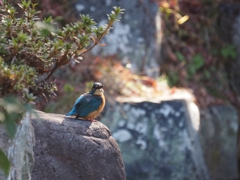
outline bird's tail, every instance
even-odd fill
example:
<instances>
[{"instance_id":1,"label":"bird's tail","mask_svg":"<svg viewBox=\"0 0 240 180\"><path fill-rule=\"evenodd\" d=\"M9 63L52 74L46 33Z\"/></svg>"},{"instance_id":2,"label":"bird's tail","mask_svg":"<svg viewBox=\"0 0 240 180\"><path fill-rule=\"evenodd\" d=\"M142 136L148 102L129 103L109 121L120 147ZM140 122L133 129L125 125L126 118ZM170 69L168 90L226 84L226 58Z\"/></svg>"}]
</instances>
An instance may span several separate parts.
<instances>
[{"instance_id":1,"label":"bird's tail","mask_svg":"<svg viewBox=\"0 0 240 180\"><path fill-rule=\"evenodd\" d=\"M64 116L72 116L77 114L73 112L75 111L71 111Z\"/></svg>"},{"instance_id":2,"label":"bird's tail","mask_svg":"<svg viewBox=\"0 0 240 180\"><path fill-rule=\"evenodd\" d=\"M65 115L66 116L71 116L71 112L70 112Z\"/></svg>"}]
</instances>

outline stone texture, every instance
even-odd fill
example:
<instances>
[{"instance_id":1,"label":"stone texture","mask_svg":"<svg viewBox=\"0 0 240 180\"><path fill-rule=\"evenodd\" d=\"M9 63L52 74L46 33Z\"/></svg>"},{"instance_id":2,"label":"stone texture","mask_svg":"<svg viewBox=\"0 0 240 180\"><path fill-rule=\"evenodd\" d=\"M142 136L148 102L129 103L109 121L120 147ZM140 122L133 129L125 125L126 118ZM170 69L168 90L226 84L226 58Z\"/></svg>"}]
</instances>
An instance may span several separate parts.
<instances>
[{"instance_id":1,"label":"stone texture","mask_svg":"<svg viewBox=\"0 0 240 180\"><path fill-rule=\"evenodd\" d=\"M62 115L39 113L33 118L32 123L35 130L35 141L34 152L35 162L33 167L32 176L32 180L47 180L51 179L66 180L74 180L78 179L85 180L125 180L125 175L124 166L121 157L120 151L116 142L110 133L110 132L106 126L99 122L92 122L72 119L70 118L66 118Z\"/></svg>"},{"instance_id":2,"label":"stone texture","mask_svg":"<svg viewBox=\"0 0 240 180\"><path fill-rule=\"evenodd\" d=\"M209 170L209 173L212 180L230 180L239 179L237 163L237 145L238 123L238 117L237 112L235 108L229 105L212 106L205 109L201 110L201 123L199 132L203 150L206 164Z\"/></svg>"},{"instance_id":3,"label":"stone texture","mask_svg":"<svg viewBox=\"0 0 240 180\"><path fill-rule=\"evenodd\" d=\"M1 139L0 144L0 150L1 148L4 152L8 152L7 151L10 145L9 139L7 135L6 131L3 124L0 124L0 135Z\"/></svg>"},{"instance_id":4,"label":"stone texture","mask_svg":"<svg viewBox=\"0 0 240 180\"><path fill-rule=\"evenodd\" d=\"M31 179L31 172L32 166L34 159L33 155L34 135L33 128L31 124L30 115L31 114L27 112L26 114L21 121L21 124L18 126L16 134L14 138L12 139L8 139L8 138L5 131L3 126L0 127L0 137L1 141L0 144L0 148L3 149L6 154L11 162L11 166L8 177L5 177L0 171L0 180L6 180L4 179L13 180L24 180Z\"/></svg>"},{"instance_id":5,"label":"stone texture","mask_svg":"<svg viewBox=\"0 0 240 180\"><path fill-rule=\"evenodd\" d=\"M112 130L112 136L107 128L99 122L78 121L74 119L66 118L62 115L50 114L46 114L38 111L32 121L35 132L35 142L32 138L32 145L34 144L35 161L32 173L32 180L45 179L84 179L90 180L95 179L125 179L124 167L118 147L113 137L117 140L122 153L128 180L167 180L165 179L174 180L184 179L199 180L235 180L240 179L237 170L237 152L236 148L238 124L238 116L235 108L227 105L209 107L205 109L201 110L201 121L199 121L199 111L196 105L192 102L181 100L170 100L172 101L152 102L147 101L139 102L119 102L115 104L107 104L105 111L101 120ZM3 148L8 155L11 148L12 144L6 137L4 129L0 125L0 148ZM31 157L31 143L27 149L17 149L11 152L19 152L16 158L23 157ZM29 129L22 128L18 131L21 135L29 137ZM17 140L18 147L22 147L27 144ZM29 171L31 168L28 163L24 163ZM0 173L1 180L6 178ZM30 156L19 156L24 153ZM30 125L25 127L30 127L30 132L33 132ZM15 163L15 169L20 169ZM25 173L27 169L23 169Z\"/></svg>"},{"instance_id":6,"label":"stone texture","mask_svg":"<svg viewBox=\"0 0 240 180\"><path fill-rule=\"evenodd\" d=\"M220 4L218 10L219 16L217 20L217 25L218 25L217 29L220 37L226 42L235 46L237 51L237 57L233 59L231 56L228 56L228 60L225 64L226 69L228 73L229 82L228 82L231 86L231 87L236 93L240 94L240 70L239 72L240 64L240 3L236 1L235 3L227 2Z\"/></svg>"},{"instance_id":7,"label":"stone texture","mask_svg":"<svg viewBox=\"0 0 240 180\"><path fill-rule=\"evenodd\" d=\"M229 64L230 67L228 68L230 81L231 86L235 92L236 91L240 96L240 74L239 70L240 66L240 5L239 3L236 5L229 5L227 9L226 7L226 11L223 16L226 20L222 23L229 24L231 24L228 26L224 25L226 31L229 33L233 43L236 47L237 51L237 58L232 61L229 62L230 66Z\"/></svg>"},{"instance_id":8,"label":"stone texture","mask_svg":"<svg viewBox=\"0 0 240 180\"><path fill-rule=\"evenodd\" d=\"M2 149L7 156L7 152L10 145L10 143L6 133L6 131L3 125L1 123L0 126L0 149ZM5 176L3 171L0 169L0 180L6 180L6 176Z\"/></svg>"},{"instance_id":9,"label":"stone texture","mask_svg":"<svg viewBox=\"0 0 240 180\"><path fill-rule=\"evenodd\" d=\"M237 110L233 107L229 105L219 105L211 106L201 110L190 100L174 100L154 102L144 101L127 101L125 98L123 103L120 98L116 104L107 104L101 121L109 127L121 150L125 166L127 178L129 180L167 180L180 180L184 179L195 180L235 180L239 179L237 164L238 157L237 152L238 118Z\"/></svg>"},{"instance_id":10,"label":"stone texture","mask_svg":"<svg viewBox=\"0 0 240 180\"><path fill-rule=\"evenodd\" d=\"M208 180L209 178L208 171L205 164L201 147L198 135L199 121L199 111L197 107L194 103L181 100L173 100L171 101L163 101L158 103L148 102L140 102L136 103L132 102L117 103L113 105L107 105L105 113L101 119L101 121L111 129L113 136L117 141L121 150L126 170L127 180L167 180L165 179L173 180L191 179L192 180Z\"/></svg>"},{"instance_id":11,"label":"stone texture","mask_svg":"<svg viewBox=\"0 0 240 180\"><path fill-rule=\"evenodd\" d=\"M144 1L134 0L128 1L130 0L101 0L95 1L83 0L75 1L75 8L78 13L83 14L88 14L93 17L95 21L102 25L107 23L107 15L112 10L113 6L117 6L126 10L120 22L116 23L113 30L102 40L102 43L106 43L108 45L104 47L98 46L96 47L90 52L96 55L109 56L116 55L124 64L128 63L132 63L132 70L136 72L146 73L151 76L157 77L159 73L158 61L160 53L161 36L160 31L160 15L157 3L154 1L146 0Z\"/></svg>"}]
</instances>

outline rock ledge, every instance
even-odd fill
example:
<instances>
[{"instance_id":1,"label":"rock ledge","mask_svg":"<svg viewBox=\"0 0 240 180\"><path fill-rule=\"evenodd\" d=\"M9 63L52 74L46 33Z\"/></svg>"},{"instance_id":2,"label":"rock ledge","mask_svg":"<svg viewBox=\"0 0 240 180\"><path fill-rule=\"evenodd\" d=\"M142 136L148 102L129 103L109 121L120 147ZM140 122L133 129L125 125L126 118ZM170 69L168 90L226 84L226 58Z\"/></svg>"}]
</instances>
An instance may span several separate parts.
<instances>
[{"instance_id":1,"label":"rock ledge","mask_svg":"<svg viewBox=\"0 0 240 180\"><path fill-rule=\"evenodd\" d=\"M100 122L93 122L80 120L76 120L72 118L66 118L65 116L56 114L47 114L36 110L36 115L32 118L32 122L35 133L35 142L34 151L35 161L32 172L32 179L34 180L43 179L74 180L78 179L89 180L122 180L126 179L125 176L124 166L118 145L112 136L108 128Z\"/></svg>"}]
</instances>

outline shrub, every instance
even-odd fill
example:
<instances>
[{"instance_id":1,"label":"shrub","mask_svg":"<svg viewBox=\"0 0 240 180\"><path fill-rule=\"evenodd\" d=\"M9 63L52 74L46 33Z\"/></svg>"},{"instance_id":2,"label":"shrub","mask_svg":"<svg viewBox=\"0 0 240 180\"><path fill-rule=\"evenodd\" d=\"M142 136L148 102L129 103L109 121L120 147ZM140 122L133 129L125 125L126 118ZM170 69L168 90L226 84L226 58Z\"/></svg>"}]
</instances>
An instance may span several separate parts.
<instances>
[{"instance_id":1,"label":"shrub","mask_svg":"<svg viewBox=\"0 0 240 180\"><path fill-rule=\"evenodd\" d=\"M24 113L30 107L21 103L27 103L35 100L36 97L42 96L47 98L54 94L56 87L54 82L50 78L56 69L70 63L73 65L81 60L82 55L86 53L99 43L102 38L108 33L111 28L112 24L120 19L120 15L124 10L118 7L114 7L114 11L108 16L109 22L104 26L97 26L95 21L88 15L80 15L81 21L69 24L62 28L58 28L51 17L41 20L37 15L39 12L35 10L36 5L29 1L23 0L19 5L23 12L18 14L13 6L8 3L7 0L0 1L0 87L0 123L5 124L6 129L10 137L14 137L16 130L16 126L15 121L19 121ZM7 175L11 164L0 148L0 167L4 170ZM8 95L13 95L23 101L20 101Z\"/></svg>"},{"instance_id":2,"label":"shrub","mask_svg":"<svg viewBox=\"0 0 240 180\"><path fill-rule=\"evenodd\" d=\"M100 42L100 41L109 31L113 23L118 20L120 15L124 11L120 8L114 6L114 11L108 16L109 22L104 26L97 26L95 21L88 15L80 15L81 21L69 24L62 28L56 27L55 23L51 17L46 18L42 20L37 17L38 11L34 10L36 5L29 1L23 0L19 6L23 12L21 17L17 17L17 13L14 7L13 7L5 0L0 7L1 18L0 25L0 97L3 97L9 94L13 94L21 98L26 102L33 101L35 97L42 96L46 98L54 94L56 87L54 82L49 79L55 71L57 69L69 63L73 64L77 63L81 60L81 56L89 51Z\"/></svg>"}]
</instances>

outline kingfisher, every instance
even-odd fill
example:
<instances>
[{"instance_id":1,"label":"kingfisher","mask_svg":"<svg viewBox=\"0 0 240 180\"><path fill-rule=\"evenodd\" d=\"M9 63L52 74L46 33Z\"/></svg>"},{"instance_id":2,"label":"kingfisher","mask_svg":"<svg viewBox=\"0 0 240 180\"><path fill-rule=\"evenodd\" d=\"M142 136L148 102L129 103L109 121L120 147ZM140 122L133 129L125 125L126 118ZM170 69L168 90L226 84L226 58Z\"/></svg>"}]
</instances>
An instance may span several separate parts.
<instances>
[{"instance_id":1,"label":"kingfisher","mask_svg":"<svg viewBox=\"0 0 240 180\"><path fill-rule=\"evenodd\" d=\"M76 119L80 118L86 120L93 122L95 117L98 116L103 109L105 105L105 100L103 86L101 83L97 82L95 82L92 87L90 91L81 95L80 96L76 101L72 109L66 116L76 116Z\"/></svg>"}]
</instances>

